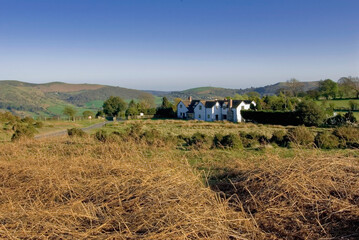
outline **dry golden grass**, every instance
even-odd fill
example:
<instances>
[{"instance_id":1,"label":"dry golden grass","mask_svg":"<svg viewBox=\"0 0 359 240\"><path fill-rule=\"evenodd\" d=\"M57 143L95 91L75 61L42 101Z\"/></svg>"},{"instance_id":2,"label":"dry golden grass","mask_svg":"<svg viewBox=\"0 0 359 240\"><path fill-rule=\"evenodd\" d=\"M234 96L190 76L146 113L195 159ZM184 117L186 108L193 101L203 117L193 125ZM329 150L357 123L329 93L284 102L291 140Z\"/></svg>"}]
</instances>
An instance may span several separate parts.
<instances>
[{"instance_id":1,"label":"dry golden grass","mask_svg":"<svg viewBox=\"0 0 359 240\"><path fill-rule=\"evenodd\" d=\"M238 160L232 162L231 166L226 166L224 171L217 175L217 180L212 187L218 191L224 192L229 196L235 196L240 199L233 204L241 205L252 215L262 231L267 233L266 239L359 239L359 160L356 153L349 152L345 154L332 152L328 153L313 149L309 151L297 150L293 158L283 158L271 153L248 161Z\"/></svg>"},{"instance_id":2,"label":"dry golden grass","mask_svg":"<svg viewBox=\"0 0 359 240\"><path fill-rule=\"evenodd\" d=\"M90 138L80 139L63 138L59 139L0 144L0 238L7 239L248 239L261 239L262 236L245 213L232 210L226 202L201 182L200 178L185 161L180 160L167 149L158 150L139 143L110 143L102 144Z\"/></svg>"},{"instance_id":3,"label":"dry golden grass","mask_svg":"<svg viewBox=\"0 0 359 240\"><path fill-rule=\"evenodd\" d=\"M277 130L285 129L285 127L276 125L264 125L248 123L234 123L225 121L223 122L208 122L191 120L187 121L181 120L130 120L125 122L119 123L109 124L108 131L118 131L128 127L136 123L142 124L144 130L156 129L164 135L168 134L175 135L185 135L189 136L194 134L198 132L213 136L213 135L217 133L226 134L242 132L248 133L249 132L257 132L267 136L270 138L273 132Z\"/></svg>"}]
</instances>

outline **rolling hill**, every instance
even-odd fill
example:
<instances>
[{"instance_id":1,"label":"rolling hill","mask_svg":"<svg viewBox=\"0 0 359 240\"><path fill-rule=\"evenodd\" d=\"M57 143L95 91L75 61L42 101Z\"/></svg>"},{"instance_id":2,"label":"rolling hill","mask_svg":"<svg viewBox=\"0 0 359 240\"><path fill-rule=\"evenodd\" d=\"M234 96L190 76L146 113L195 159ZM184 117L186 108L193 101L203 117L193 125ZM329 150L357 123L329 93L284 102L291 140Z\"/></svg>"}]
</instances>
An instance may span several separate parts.
<instances>
[{"instance_id":1,"label":"rolling hill","mask_svg":"<svg viewBox=\"0 0 359 240\"><path fill-rule=\"evenodd\" d=\"M280 82L275 84L274 84L256 88L236 89L232 89L216 87L202 87L189 89L181 91L166 92L156 91L146 91L152 94L160 97L165 96L171 99L177 98L186 99L190 96L195 99L206 99L223 98L229 96L233 96L236 94L245 94L251 92L257 92L261 95L273 95L277 93L281 89L286 87L286 82ZM303 82L303 90L305 91L317 88L320 81L313 81L311 82Z\"/></svg>"},{"instance_id":2,"label":"rolling hill","mask_svg":"<svg viewBox=\"0 0 359 240\"><path fill-rule=\"evenodd\" d=\"M137 90L118 87L94 84L71 84L59 82L55 82L42 84L35 84L17 81L5 80L7 81L0 81L0 109L9 110L19 115L29 115L36 116L41 115L48 116L61 115L64 106L72 106L76 108L79 114L86 110L90 110L95 111L102 106L104 100L111 96L119 96L125 100L136 99L141 97L152 96L151 94Z\"/></svg>"}]
</instances>

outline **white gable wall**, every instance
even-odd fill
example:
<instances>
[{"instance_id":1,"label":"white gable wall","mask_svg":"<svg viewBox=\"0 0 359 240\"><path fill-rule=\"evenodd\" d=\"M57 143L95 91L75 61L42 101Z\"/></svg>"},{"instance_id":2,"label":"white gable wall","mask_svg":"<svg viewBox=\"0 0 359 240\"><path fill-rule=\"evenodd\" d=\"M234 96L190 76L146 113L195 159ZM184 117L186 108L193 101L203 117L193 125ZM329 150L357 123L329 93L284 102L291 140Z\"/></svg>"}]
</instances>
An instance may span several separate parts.
<instances>
[{"instance_id":1,"label":"white gable wall","mask_svg":"<svg viewBox=\"0 0 359 240\"><path fill-rule=\"evenodd\" d=\"M250 109L250 104L247 104L243 102L241 102L241 103L237 108L236 110L237 114L236 112L237 118L237 122L242 122L243 120L241 113L241 110L246 110Z\"/></svg>"},{"instance_id":2,"label":"white gable wall","mask_svg":"<svg viewBox=\"0 0 359 240\"><path fill-rule=\"evenodd\" d=\"M197 104L197 105L194 109L194 118L197 120L203 120L203 121L207 119L205 119L206 117L206 113L205 115L206 111L205 107L201 102Z\"/></svg>"},{"instance_id":3,"label":"white gable wall","mask_svg":"<svg viewBox=\"0 0 359 240\"><path fill-rule=\"evenodd\" d=\"M210 108L205 108L205 111L206 121L214 121L213 119L214 107Z\"/></svg>"},{"instance_id":4,"label":"white gable wall","mask_svg":"<svg viewBox=\"0 0 359 240\"><path fill-rule=\"evenodd\" d=\"M184 103L182 101L178 103L177 108L177 117L180 118L186 117L186 112L187 114L188 110Z\"/></svg>"}]
</instances>

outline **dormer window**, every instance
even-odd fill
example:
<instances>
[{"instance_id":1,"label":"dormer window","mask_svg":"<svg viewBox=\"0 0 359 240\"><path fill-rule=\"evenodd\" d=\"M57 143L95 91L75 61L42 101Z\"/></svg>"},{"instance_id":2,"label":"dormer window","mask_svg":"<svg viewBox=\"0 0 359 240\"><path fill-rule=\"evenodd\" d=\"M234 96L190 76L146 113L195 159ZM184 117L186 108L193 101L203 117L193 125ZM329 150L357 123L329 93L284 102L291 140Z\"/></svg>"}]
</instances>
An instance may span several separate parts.
<instances>
[{"instance_id":1,"label":"dormer window","mask_svg":"<svg viewBox=\"0 0 359 240\"><path fill-rule=\"evenodd\" d=\"M199 109L200 110L202 110L202 106L200 104Z\"/></svg>"}]
</instances>

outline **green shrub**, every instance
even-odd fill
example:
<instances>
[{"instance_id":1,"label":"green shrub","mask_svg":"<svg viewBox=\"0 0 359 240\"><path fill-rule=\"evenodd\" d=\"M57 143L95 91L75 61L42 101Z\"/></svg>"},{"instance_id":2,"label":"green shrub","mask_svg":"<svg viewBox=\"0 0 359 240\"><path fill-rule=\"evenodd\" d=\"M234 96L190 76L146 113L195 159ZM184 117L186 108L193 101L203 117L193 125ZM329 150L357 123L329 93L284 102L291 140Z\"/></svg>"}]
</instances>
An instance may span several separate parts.
<instances>
[{"instance_id":1,"label":"green shrub","mask_svg":"<svg viewBox=\"0 0 359 240\"><path fill-rule=\"evenodd\" d=\"M39 121L37 121L34 123L34 127L37 128L42 128L44 126L43 122Z\"/></svg>"},{"instance_id":2,"label":"green shrub","mask_svg":"<svg viewBox=\"0 0 359 240\"><path fill-rule=\"evenodd\" d=\"M239 136L235 134L232 133L224 136L223 137L221 141L221 145L225 148L234 148L236 149L243 148L242 142Z\"/></svg>"},{"instance_id":3,"label":"green shrub","mask_svg":"<svg viewBox=\"0 0 359 240\"><path fill-rule=\"evenodd\" d=\"M251 132L245 133L247 132L241 132L240 135L243 146L249 148L258 146L259 142L260 134L256 132Z\"/></svg>"},{"instance_id":4,"label":"green shrub","mask_svg":"<svg viewBox=\"0 0 359 240\"><path fill-rule=\"evenodd\" d=\"M21 121L22 123L33 124L35 123L35 120L33 118L29 117L24 117L26 118L22 118Z\"/></svg>"},{"instance_id":5,"label":"green shrub","mask_svg":"<svg viewBox=\"0 0 359 240\"><path fill-rule=\"evenodd\" d=\"M294 143L295 145L308 146L306 147L313 146L314 142L314 136L309 129L304 126L298 126L288 131L288 135L290 142Z\"/></svg>"},{"instance_id":6,"label":"green shrub","mask_svg":"<svg viewBox=\"0 0 359 240\"><path fill-rule=\"evenodd\" d=\"M333 133L335 136L339 138L340 143L340 147L344 148L348 147L349 148L359 148L359 128L350 126L344 126L342 127L336 128Z\"/></svg>"},{"instance_id":7,"label":"green shrub","mask_svg":"<svg viewBox=\"0 0 359 240\"><path fill-rule=\"evenodd\" d=\"M72 129L67 129L68 136L73 137L83 137L87 135L82 129L76 128L70 128Z\"/></svg>"},{"instance_id":8,"label":"green shrub","mask_svg":"<svg viewBox=\"0 0 359 240\"><path fill-rule=\"evenodd\" d=\"M14 133L12 136L11 140L14 141L21 139L28 138L33 138L36 132L37 132L33 125L23 124L15 124L13 127Z\"/></svg>"},{"instance_id":9,"label":"green shrub","mask_svg":"<svg viewBox=\"0 0 359 240\"><path fill-rule=\"evenodd\" d=\"M222 145L223 135L218 133L214 135L213 142L213 147L218 148L223 148L224 146Z\"/></svg>"},{"instance_id":10,"label":"green shrub","mask_svg":"<svg viewBox=\"0 0 359 240\"><path fill-rule=\"evenodd\" d=\"M208 136L204 134L197 132L196 132L189 138L184 139L186 142L188 146L192 146L196 148L201 148L207 145L208 145L209 141Z\"/></svg>"},{"instance_id":11,"label":"green shrub","mask_svg":"<svg viewBox=\"0 0 359 240\"><path fill-rule=\"evenodd\" d=\"M283 147L287 147L289 144L289 140L288 136L285 131L281 130L278 130L274 132L271 139L270 138L270 142L277 144L279 146Z\"/></svg>"},{"instance_id":12,"label":"green shrub","mask_svg":"<svg viewBox=\"0 0 359 240\"><path fill-rule=\"evenodd\" d=\"M331 149L338 148L339 144L339 139L334 135L329 132L325 131L327 132L322 132L317 134L315 138L315 143L317 147L324 149Z\"/></svg>"},{"instance_id":13,"label":"green shrub","mask_svg":"<svg viewBox=\"0 0 359 240\"><path fill-rule=\"evenodd\" d=\"M109 136L106 131L105 131L101 129L102 130L98 130L95 134L94 137L99 141L103 142L107 142L109 140Z\"/></svg>"}]
</instances>

